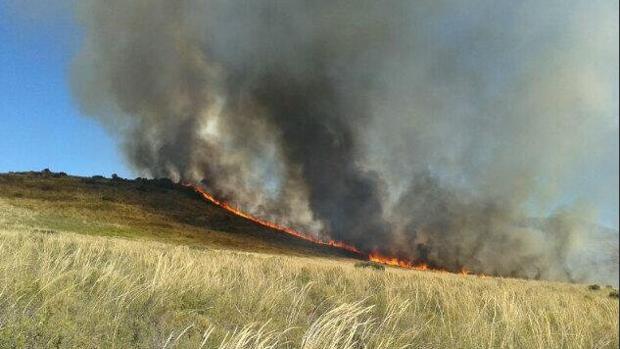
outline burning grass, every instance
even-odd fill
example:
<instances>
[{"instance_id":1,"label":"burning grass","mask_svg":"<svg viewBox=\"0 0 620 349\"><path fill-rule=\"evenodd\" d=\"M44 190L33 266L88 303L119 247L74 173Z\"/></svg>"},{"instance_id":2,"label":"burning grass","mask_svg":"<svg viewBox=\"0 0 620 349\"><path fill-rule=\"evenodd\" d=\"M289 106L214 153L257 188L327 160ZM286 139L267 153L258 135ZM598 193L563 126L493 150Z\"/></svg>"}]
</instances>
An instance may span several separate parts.
<instances>
[{"instance_id":1,"label":"burning grass","mask_svg":"<svg viewBox=\"0 0 620 349\"><path fill-rule=\"evenodd\" d=\"M362 253L355 247L344 242L335 240L323 240L313 237L310 235L282 225L262 219L243 211L228 203L219 200L209 193L197 186L194 186L190 184L184 184L185 186L190 187L202 196L206 200L240 217L242 217L260 225L264 226L303 240L319 245L334 247L340 249L357 254L362 255Z\"/></svg>"},{"instance_id":2,"label":"burning grass","mask_svg":"<svg viewBox=\"0 0 620 349\"><path fill-rule=\"evenodd\" d=\"M265 220L247 213L226 202L219 200L209 193L198 186L187 184L184 185L191 188L201 195L205 200L216 205L233 214L251 221L258 224L291 236L322 246L328 246L343 250L352 253L361 258L367 258L368 262L362 262L356 263L356 267L371 267L378 270L384 270L383 265L424 271L426 270L447 271L431 267L425 263L415 263L411 261L393 256L386 256L377 251L365 254L357 248L343 241L331 240L321 240L310 235L276 223ZM469 274L469 270L461 269L460 274Z\"/></svg>"}]
</instances>

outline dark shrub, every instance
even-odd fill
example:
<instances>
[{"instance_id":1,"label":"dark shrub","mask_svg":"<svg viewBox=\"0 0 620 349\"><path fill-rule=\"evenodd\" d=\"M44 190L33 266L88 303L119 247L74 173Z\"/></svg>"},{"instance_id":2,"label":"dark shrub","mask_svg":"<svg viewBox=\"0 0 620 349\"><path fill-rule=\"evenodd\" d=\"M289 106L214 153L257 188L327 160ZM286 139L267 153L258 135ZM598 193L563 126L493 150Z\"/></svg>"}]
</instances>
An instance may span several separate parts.
<instances>
[{"instance_id":1,"label":"dark shrub","mask_svg":"<svg viewBox=\"0 0 620 349\"><path fill-rule=\"evenodd\" d=\"M38 175L43 177L45 178L50 177L54 174L49 170L51 169L46 168L42 170ZM36 172L35 175L37 175Z\"/></svg>"},{"instance_id":2,"label":"dark shrub","mask_svg":"<svg viewBox=\"0 0 620 349\"><path fill-rule=\"evenodd\" d=\"M167 178L158 178L153 180L156 186L167 189L173 189L175 186L174 182L171 180Z\"/></svg>"},{"instance_id":3,"label":"dark shrub","mask_svg":"<svg viewBox=\"0 0 620 349\"><path fill-rule=\"evenodd\" d=\"M353 265L357 268L371 268L377 270L385 270L385 266L381 264L375 262L369 261L364 261L362 262L358 262Z\"/></svg>"},{"instance_id":4,"label":"dark shrub","mask_svg":"<svg viewBox=\"0 0 620 349\"><path fill-rule=\"evenodd\" d=\"M619 298L619 294L618 290L612 290L611 292L610 290L609 297L618 299Z\"/></svg>"},{"instance_id":5,"label":"dark shrub","mask_svg":"<svg viewBox=\"0 0 620 349\"><path fill-rule=\"evenodd\" d=\"M58 232L56 230L50 229L41 229L35 228L37 229L33 229L32 232L42 234L49 234L49 235L53 234L57 234Z\"/></svg>"},{"instance_id":6,"label":"dark shrub","mask_svg":"<svg viewBox=\"0 0 620 349\"><path fill-rule=\"evenodd\" d=\"M105 182L107 179L103 176L99 175L95 175L91 177L85 177L80 179L81 182L88 184L99 184Z\"/></svg>"},{"instance_id":7,"label":"dark shrub","mask_svg":"<svg viewBox=\"0 0 620 349\"><path fill-rule=\"evenodd\" d=\"M112 180L116 181L121 180L123 179L121 178L115 173L114 172L111 176Z\"/></svg>"},{"instance_id":8,"label":"dark shrub","mask_svg":"<svg viewBox=\"0 0 620 349\"><path fill-rule=\"evenodd\" d=\"M596 284L591 284L593 285L589 285L588 288L590 290L600 290L601 288L600 286Z\"/></svg>"}]
</instances>

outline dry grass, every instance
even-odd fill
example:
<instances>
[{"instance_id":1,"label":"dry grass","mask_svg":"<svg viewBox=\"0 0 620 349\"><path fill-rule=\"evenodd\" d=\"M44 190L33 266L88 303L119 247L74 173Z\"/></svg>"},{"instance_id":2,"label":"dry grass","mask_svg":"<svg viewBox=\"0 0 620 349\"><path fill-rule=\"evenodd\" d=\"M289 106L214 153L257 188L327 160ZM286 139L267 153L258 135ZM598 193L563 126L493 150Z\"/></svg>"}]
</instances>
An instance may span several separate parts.
<instances>
[{"instance_id":1,"label":"dry grass","mask_svg":"<svg viewBox=\"0 0 620 349\"><path fill-rule=\"evenodd\" d=\"M50 234L23 230L2 230L0 236L0 347L119 348L375 348L618 348L618 301L603 293L592 293L586 286L389 269L383 272L353 267L355 262L337 262L326 259L268 255L215 250L203 251L163 243L61 233Z\"/></svg>"},{"instance_id":2,"label":"dry grass","mask_svg":"<svg viewBox=\"0 0 620 349\"><path fill-rule=\"evenodd\" d=\"M388 268L383 271L356 267L354 260L316 257L332 253L297 244L229 217L182 191L140 186L140 182L86 182L74 177L51 178L29 175L0 175L0 348L334 348L618 348L618 299L609 296L611 289L588 290L587 285L578 285L412 271ZM219 227L233 232L216 231Z\"/></svg>"},{"instance_id":3,"label":"dry grass","mask_svg":"<svg viewBox=\"0 0 620 349\"><path fill-rule=\"evenodd\" d=\"M139 239L147 239L201 248L212 248L295 255L314 255L350 257L345 251L314 244L259 226L229 213L216 206L206 202L191 189L168 182L137 180L113 180L102 178L97 179L67 176L57 177L35 172L0 174L0 202L30 213L19 220L7 216L4 226L8 228L25 226L48 230L64 231L101 236L112 236Z\"/></svg>"}]
</instances>

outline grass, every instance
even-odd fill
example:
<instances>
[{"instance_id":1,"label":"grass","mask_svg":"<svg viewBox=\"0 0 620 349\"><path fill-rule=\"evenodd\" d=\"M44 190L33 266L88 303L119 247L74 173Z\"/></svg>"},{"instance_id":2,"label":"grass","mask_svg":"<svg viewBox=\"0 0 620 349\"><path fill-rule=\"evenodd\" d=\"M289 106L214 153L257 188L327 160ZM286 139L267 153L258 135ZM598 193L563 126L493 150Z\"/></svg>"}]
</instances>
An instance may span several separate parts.
<instances>
[{"instance_id":1,"label":"grass","mask_svg":"<svg viewBox=\"0 0 620 349\"><path fill-rule=\"evenodd\" d=\"M0 205L0 348L348 348L618 348L618 299L609 296L611 289L591 290L585 285L459 275L446 273L414 271L388 267L381 271L356 266L357 260L330 257L330 251L317 251L293 244L293 253L284 253L286 241L254 234L218 232L217 236L195 224L193 205L199 203L188 195L171 192L181 209L154 208L141 200L153 199L161 193L151 192L140 200L124 190L114 193L114 186L105 187L104 193L78 186L76 195L68 188L74 179L64 178L24 180L18 185L0 184ZM208 224L216 225L218 212L206 206L197 205L196 216L200 210L212 215L201 218ZM49 183L67 180L66 190ZM259 243L258 253L250 251L253 242ZM98 195L112 199L91 202ZM186 197L189 212L182 213ZM56 189L40 190L42 184ZM76 234L84 228L87 234ZM51 215L62 217L58 222Z\"/></svg>"},{"instance_id":2,"label":"grass","mask_svg":"<svg viewBox=\"0 0 620 349\"><path fill-rule=\"evenodd\" d=\"M7 220L4 225L11 228L23 226L101 236L110 236L152 240L201 248L215 248L294 255L319 255L337 257L352 257L348 252L324 246L319 246L263 227L233 215L212 204L206 202L191 189L166 181L148 180L114 180L96 176L92 178L66 176L43 172L0 174L0 200L6 204L29 212L18 220Z\"/></svg>"},{"instance_id":3,"label":"grass","mask_svg":"<svg viewBox=\"0 0 620 349\"><path fill-rule=\"evenodd\" d=\"M163 243L62 233L51 234L22 231L1 231L0 239L0 347L119 348L253 348L458 348L613 348L618 346L618 301L602 293L594 294L582 285L576 285L402 270L388 267L383 273L354 267L354 263L320 258L244 253L221 250L199 250Z\"/></svg>"}]
</instances>

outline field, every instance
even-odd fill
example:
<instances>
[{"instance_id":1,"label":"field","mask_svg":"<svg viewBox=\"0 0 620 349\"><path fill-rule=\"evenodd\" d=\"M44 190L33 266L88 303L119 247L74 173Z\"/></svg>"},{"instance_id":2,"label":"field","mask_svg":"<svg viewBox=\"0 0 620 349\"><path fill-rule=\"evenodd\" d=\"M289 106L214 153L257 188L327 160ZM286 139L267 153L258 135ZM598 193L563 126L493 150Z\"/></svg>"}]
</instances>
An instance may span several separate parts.
<instances>
[{"instance_id":1,"label":"field","mask_svg":"<svg viewBox=\"0 0 620 349\"><path fill-rule=\"evenodd\" d=\"M161 189L161 184L67 177L55 178L41 174L0 175L0 348L135 348L473 348L618 348L618 299L609 296L611 290L603 286L595 291L584 285L405 270L396 268L381 270L354 267L357 261L331 249L313 247L230 217L186 191L173 187Z\"/></svg>"}]
</instances>

